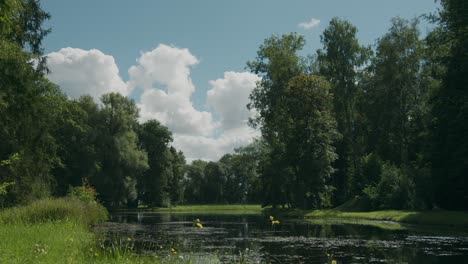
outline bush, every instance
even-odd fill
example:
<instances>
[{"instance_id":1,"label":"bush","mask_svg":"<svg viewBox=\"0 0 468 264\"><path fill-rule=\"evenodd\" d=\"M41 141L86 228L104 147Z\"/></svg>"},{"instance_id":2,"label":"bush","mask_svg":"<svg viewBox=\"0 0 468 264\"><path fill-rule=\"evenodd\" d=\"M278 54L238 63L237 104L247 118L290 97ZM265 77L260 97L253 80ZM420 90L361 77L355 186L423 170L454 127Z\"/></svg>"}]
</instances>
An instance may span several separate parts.
<instances>
[{"instance_id":1,"label":"bush","mask_svg":"<svg viewBox=\"0 0 468 264\"><path fill-rule=\"evenodd\" d=\"M97 197L97 193L94 188L90 185L87 179L88 178L83 178L82 181L82 186L70 187L72 186L70 186L68 195L73 198L77 199L84 202L95 202Z\"/></svg>"},{"instance_id":2,"label":"bush","mask_svg":"<svg viewBox=\"0 0 468 264\"><path fill-rule=\"evenodd\" d=\"M415 187L413 182L402 169L398 168L395 166L388 164L384 164L382 168L382 172L380 181L376 187L377 191L377 199L379 203L381 209L410 209L414 208L415 193L414 192Z\"/></svg>"}]
</instances>

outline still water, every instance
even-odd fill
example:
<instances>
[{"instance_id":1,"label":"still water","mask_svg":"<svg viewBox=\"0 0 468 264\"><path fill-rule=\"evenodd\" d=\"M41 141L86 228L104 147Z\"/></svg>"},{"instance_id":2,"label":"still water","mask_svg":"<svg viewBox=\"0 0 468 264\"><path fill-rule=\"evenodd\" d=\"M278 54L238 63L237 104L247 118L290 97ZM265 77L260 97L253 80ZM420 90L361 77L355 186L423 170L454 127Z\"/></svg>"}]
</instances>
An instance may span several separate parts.
<instances>
[{"instance_id":1,"label":"still water","mask_svg":"<svg viewBox=\"0 0 468 264\"><path fill-rule=\"evenodd\" d=\"M113 212L110 221L98 227L95 231L109 241L131 240L138 254L166 256L171 253L171 248L175 249L181 257L186 256L216 255L223 262L228 263L243 256L250 263L330 263L331 258L340 263L468 263L468 234L455 230L436 230L432 228L419 228L389 223L376 223L372 225L364 225L360 223L342 223L324 219L316 223L296 220L280 219L281 224L272 226L266 215L256 214L251 215L163 213L133 212ZM194 226L194 222L198 217L205 228L200 229Z\"/></svg>"}]
</instances>

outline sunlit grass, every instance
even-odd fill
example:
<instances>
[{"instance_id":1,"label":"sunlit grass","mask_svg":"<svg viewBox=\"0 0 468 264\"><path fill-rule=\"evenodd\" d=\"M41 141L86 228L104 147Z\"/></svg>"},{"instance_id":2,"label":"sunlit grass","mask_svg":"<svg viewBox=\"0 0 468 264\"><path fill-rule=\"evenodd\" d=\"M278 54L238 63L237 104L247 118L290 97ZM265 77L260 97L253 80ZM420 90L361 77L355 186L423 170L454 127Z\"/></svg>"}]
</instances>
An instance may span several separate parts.
<instances>
[{"instance_id":1,"label":"sunlit grass","mask_svg":"<svg viewBox=\"0 0 468 264\"><path fill-rule=\"evenodd\" d=\"M367 212L344 212L333 210L317 210L309 212L304 215L307 218L345 218L387 221L390 221L402 223L426 225L441 225L457 227L468 227L468 213L464 212L446 211L403 211L391 210Z\"/></svg>"},{"instance_id":2,"label":"sunlit grass","mask_svg":"<svg viewBox=\"0 0 468 264\"><path fill-rule=\"evenodd\" d=\"M96 224L105 221L108 217L106 209L101 205L95 202L84 202L76 199L68 198L60 198L56 199L45 199L36 201L28 205L10 208L0 211L0 222L5 224L18 223L30 224L43 223L58 221L72 221L82 224L86 226Z\"/></svg>"},{"instance_id":3,"label":"sunlit grass","mask_svg":"<svg viewBox=\"0 0 468 264\"><path fill-rule=\"evenodd\" d=\"M204 214L202 213L211 214L257 214L261 213L263 209L260 205L254 205L249 205L184 205L176 206L168 208L153 208L152 211L157 212L162 212L183 213L191 213Z\"/></svg>"}]
</instances>

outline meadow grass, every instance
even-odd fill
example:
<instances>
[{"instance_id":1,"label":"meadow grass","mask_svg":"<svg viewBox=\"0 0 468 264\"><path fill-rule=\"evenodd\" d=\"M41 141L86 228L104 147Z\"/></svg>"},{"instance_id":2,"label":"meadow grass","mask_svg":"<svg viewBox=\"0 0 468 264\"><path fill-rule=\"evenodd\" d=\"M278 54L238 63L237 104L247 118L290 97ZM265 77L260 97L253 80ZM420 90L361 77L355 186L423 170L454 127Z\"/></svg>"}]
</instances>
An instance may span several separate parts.
<instances>
[{"instance_id":1,"label":"meadow grass","mask_svg":"<svg viewBox=\"0 0 468 264\"><path fill-rule=\"evenodd\" d=\"M435 225L468 228L468 212L448 211L413 211L391 210L364 212L346 212L334 210L314 210L316 211L311 211L304 214L305 218L333 218L356 219L388 221L411 224L426 225Z\"/></svg>"},{"instance_id":2,"label":"meadow grass","mask_svg":"<svg viewBox=\"0 0 468 264\"><path fill-rule=\"evenodd\" d=\"M199 213L216 214L257 214L262 213L263 208L259 205L254 204L250 204L246 205L242 204L222 205L215 204L213 205L181 205L175 206L168 208L151 208L150 210L154 212L159 212L182 213L194 213L201 214Z\"/></svg>"},{"instance_id":3,"label":"meadow grass","mask_svg":"<svg viewBox=\"0 0 468 264\"><path fill-rule=\"evenodd\" d=\"M100 248L94 234L89 230L91 226L107 220L107 210L101 205L95 202L84 202L77 199L65 198L39 200L27 205L0 210L0 263L131 263L156 263L151 259L136 256L131 252L125 249L112 247L108 248Z\"/></svg>"},{"instance_id":4,"label":"meadow grass","mask_svg":"<svg viewBox=\"0 0 468 264\"><path fill-rule=\"evenodd\" d=\"M44 223L60 221L72 221L87 226L96 224L105 221L108 216L107 210L103 206L96 202L84 202L77 199L70 198L66 198L44 199L35 201L28 205L24 206L19 206L10 208L0 211L0 224L19 224L17 223L29 224Z\"/></svg>"}]
</instances>

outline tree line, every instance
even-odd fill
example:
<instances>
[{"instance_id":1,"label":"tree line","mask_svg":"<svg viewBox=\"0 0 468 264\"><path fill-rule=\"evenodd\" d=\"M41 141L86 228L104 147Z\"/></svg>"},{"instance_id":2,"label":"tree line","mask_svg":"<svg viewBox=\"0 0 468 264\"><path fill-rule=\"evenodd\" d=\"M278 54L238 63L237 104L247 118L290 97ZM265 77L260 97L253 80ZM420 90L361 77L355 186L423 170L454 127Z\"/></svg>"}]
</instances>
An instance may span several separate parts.
<instances>
[{"instance_id":1,"label":"tree line","mask_svg":"<svg viewBox=\"0 0 468 264\"><path fill-rule=\"evenodd\" d=\"M263 77L250 96L251 102L248 107L257 110L258 115L250 119L251 126L260 129L266 152L258 163L264 196L264 205L286 205L290 207L311 208L333 207L340 205L360 210L385 209L419 209L442 208L462 210L468 208L468 172L467 167L468 103L468 7L464 1L444 0L438 13L423 16L433 23L434 29L423 39L418 29L418 19L408 20L397 17L391 20L391 28L371 46L362 46L356 36L357 28L345 19L333 18L321 36L322 48L306 57L300 56L305 44L304 37L294 33L267 38L258 50L256 59L247 63L249 70Z\"/></svg>"},{"instance_id":2,"label":"tree line","mask_svg":"<svg viewBox=\"0 0 468 264\"><path fill-rule=\"evenodd\" d=\"M262 77L251 94L248 107L257 113L248 123L262 133L252 144L240 148L216 161L197 160L187 164L183 153L172 146L172 133L155 119L139 124L137 107L134 101L116 93L104 94L98 103L87 95L75 100L68 99L58 87L47 79L46 59L41 48L42 39L51 31L41 25L51 16L41 8L38 0L0 1L0 206L8 206L50 196L61 196L85 182L96 189L100 201L111 207L162 206L185 203L261 203L265 205L305 208L327 208L344 204L360 210L386 209L428 209L436 207L461 210L468 209L467 156L467 132L468 12L462 0L444 0L438 13L424 16L435 26L423 39L418 29L418 19L409 20L394 18L388 31L371 46L361 45L356 36L357 28L345 19L333 18L321 36L322 48L304 57L305 38L295 33L268 37L259 48L255 59L247 63L248 69Z\"/></svg>"}]
</instances>

